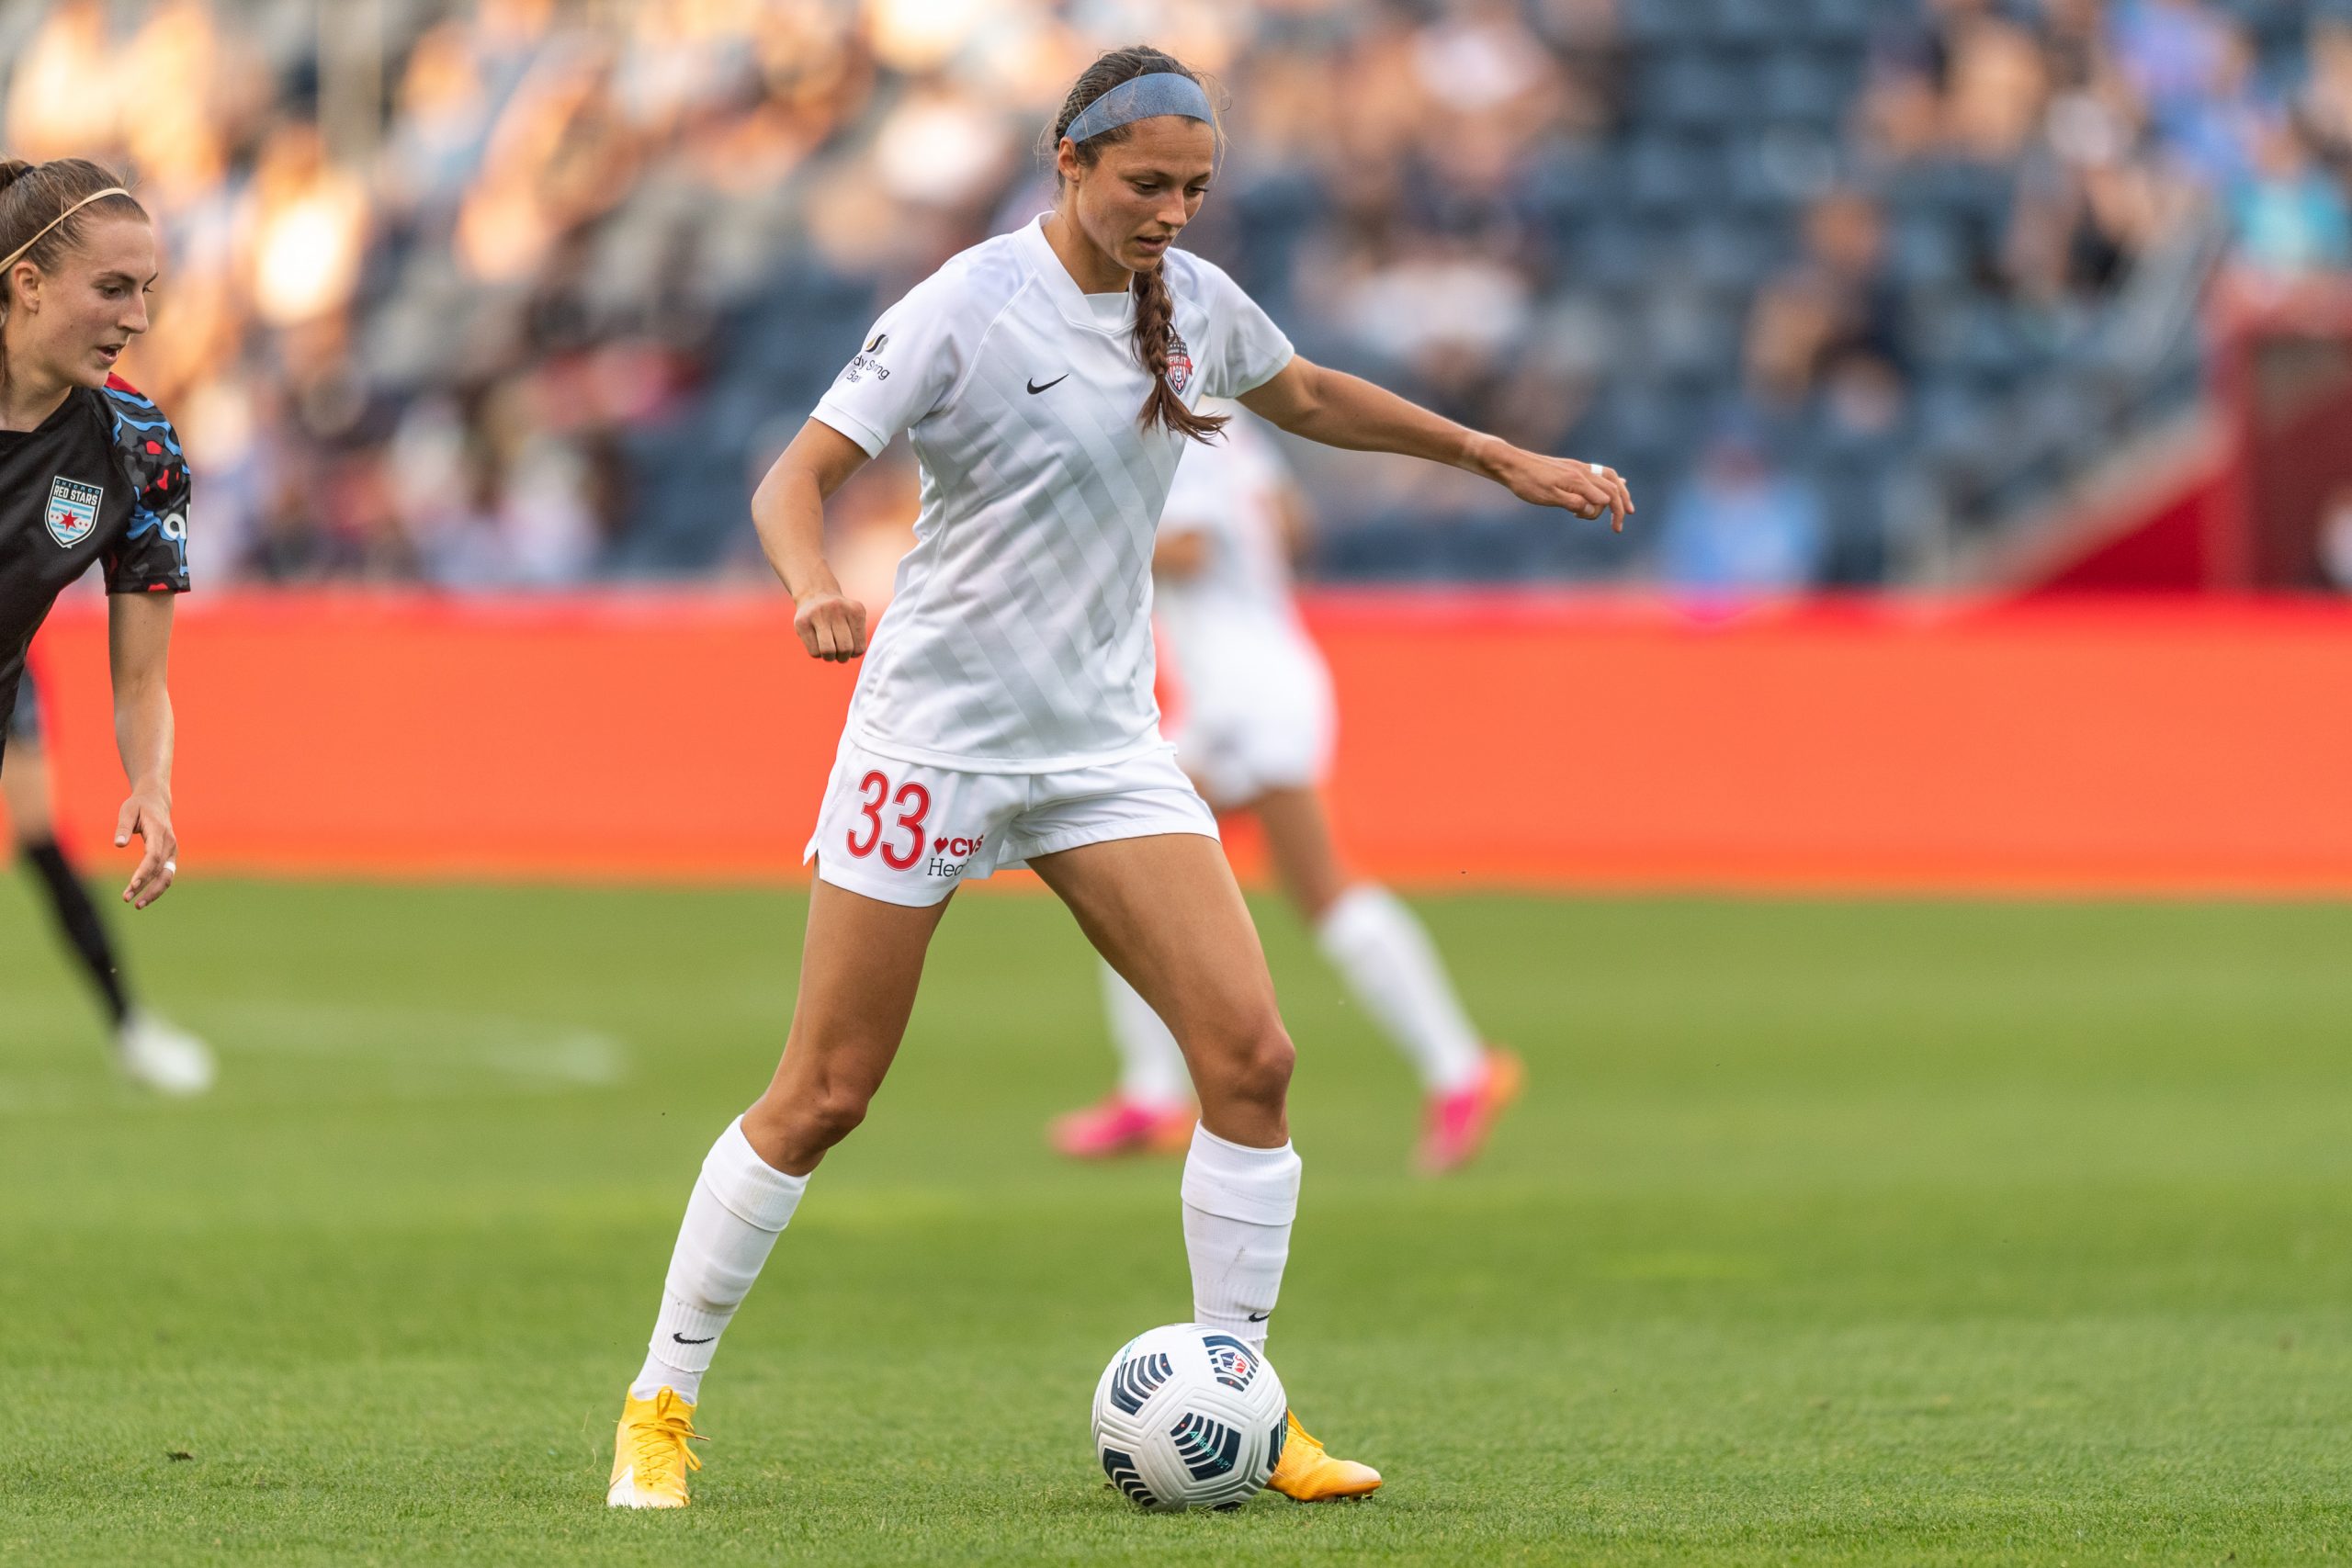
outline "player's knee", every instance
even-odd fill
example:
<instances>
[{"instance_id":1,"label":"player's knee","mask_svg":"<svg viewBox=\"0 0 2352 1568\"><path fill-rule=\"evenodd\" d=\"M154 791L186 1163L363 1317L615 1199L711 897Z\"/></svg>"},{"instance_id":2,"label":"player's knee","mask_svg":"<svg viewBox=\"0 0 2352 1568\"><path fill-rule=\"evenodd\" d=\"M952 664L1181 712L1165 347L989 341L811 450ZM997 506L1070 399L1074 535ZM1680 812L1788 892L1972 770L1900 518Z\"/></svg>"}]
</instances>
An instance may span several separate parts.
<instances>
[{"instance_id":1,"label":"player's knee","mask_svg":"<svg viewBox=\"0 0 2352 1568\"><path fill-rule=\"evenodd\" d=\"M1235 1099L1251 1104L1273 1108L1284 1104L1296 1055L1291 1040L1278 1018L1268 1018L1243 1034L1231 1054L1230 1091Z\"/></svg>"},{"instance_id":2,"label":"player's knee","mask_svg":"<svg viewBox=\"0 0 2352 1568\"><path fill-rule=\"evenodd\" d=\"M854 1130L865 1119L873 1091L871 1086L828 1075L812 1083L774 1086L745 1116L745 1130L755 1149L781 1168L795 1169L814 1162Z\"/></svg>"},{"instance_id":3,"label":"player's knee","mask_svg":"<svg viewBox=\"0 0 2352 1568\"><path fill-rule=\"evenodd\" d=\"M797 1116L803 1136L820 1149L828 1149L842 1141L865 1119L872 1091L864 1086L838 1079L823 1080L802 1097Z\"/></svg>"}]
</instances>

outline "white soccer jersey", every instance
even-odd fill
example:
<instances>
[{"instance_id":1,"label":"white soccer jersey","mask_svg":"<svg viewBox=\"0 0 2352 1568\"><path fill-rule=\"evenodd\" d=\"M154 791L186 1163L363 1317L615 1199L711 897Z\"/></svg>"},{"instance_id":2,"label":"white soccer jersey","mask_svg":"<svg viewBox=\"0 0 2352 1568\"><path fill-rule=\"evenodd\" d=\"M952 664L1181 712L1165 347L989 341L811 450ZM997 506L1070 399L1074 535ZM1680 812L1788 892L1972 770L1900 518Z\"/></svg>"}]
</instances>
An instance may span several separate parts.
<instances>
[{"instance_id":1,"label":"white soccer jersey","mask_svg":"<svg viewBox=\"0 0 2352 1568\"><path fill-rule=\"evenodd\" d=\"M901 430L908 432L922 475L916 544L898 567L893 600L865 658L849 718L851 737L872 752L968 772L1048 772L1098 765L1137 755L1160 743L1153 686L1150 556L1160 512L1186 440L1137 423L1149 382L1132 356L1128 295L1084 296L1044 237L1041 220L958 254L886 313L813 413L875 456ZM1189 407L1204 397L1235 397L1270 380L1293 356L1288 339L1219 267L1173 249L1162 263L1182 348L1171 353L1170 380Z\"/></svg>"},{"instance_id":2,"label":"white soccer jersey","mask_svg":"<svg viewBox=\"0 0 2352 1568\"><path fill-rule=\"evenodd\" d=\"M1216 411L1232 415L1217 443L1193 444L1183 453L1160 520L1162 535L1196 534L1204 540L1204 560L1196 574L1159 583L1157 608L1179 676L1191 682L1199 678L1192 661L1196 651L1221 640L1291 635L1298 629L1282 514L1286 471L1280 454L1253 416L1238 408Z\"/></svg>"},{"instance_id":3,"label":"white soccer jersey","mask_svg":"<svg viewBox=\"0 0 2352 1568\"><path fill-rule=\"evenodd\" d=\"M1285 471L1275 445L1250 415L1237 409L1218 444L1191 446L1183 456L1161 519L1162 535L1197 534L1204 546L1201 567L1188 577L1162 579L1157 590L1160 656L1174 682L1179 760L1222 807L1246 805L1272 788L1312 786L1328 772L1335 727L1329 671L1300 623L1294 600L1282 514Z\"/></svg>"}]
</instances>

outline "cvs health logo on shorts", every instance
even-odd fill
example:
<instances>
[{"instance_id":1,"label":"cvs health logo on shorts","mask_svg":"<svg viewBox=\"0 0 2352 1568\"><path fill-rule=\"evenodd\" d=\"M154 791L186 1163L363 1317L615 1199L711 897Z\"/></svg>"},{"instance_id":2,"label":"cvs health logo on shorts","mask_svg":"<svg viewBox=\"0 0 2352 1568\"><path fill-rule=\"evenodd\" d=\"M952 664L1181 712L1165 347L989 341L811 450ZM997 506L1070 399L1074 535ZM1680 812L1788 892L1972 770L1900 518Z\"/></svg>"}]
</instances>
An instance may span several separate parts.
<instances>
[{"instance_id":1,"label":"cvs health logo on shorts","mask_svg":"<svg viewBox=\"0 0 2352 1568\"><path fill-rule=\"evenodd\" d=\"M927 875L934 877L955 877L962 874L970 856L978 852L985 842L985 835L970 838L935 837L933 840L933 854L926 872Z\"/></svg>"}]
</instances>

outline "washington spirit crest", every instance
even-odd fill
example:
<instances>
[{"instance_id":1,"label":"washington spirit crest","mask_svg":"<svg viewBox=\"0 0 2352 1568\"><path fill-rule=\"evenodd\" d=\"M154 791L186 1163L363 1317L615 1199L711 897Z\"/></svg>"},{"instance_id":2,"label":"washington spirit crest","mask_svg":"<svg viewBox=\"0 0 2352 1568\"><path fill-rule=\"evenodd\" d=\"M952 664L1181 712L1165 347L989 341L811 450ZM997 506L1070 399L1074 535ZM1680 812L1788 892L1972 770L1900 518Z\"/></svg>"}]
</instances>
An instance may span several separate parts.
<instances>
[{"instance_id":1,"label":"washington spirit crest","mask_svg":"<svg viewBox=\"0 0 2352 1568\"><path fill-rule=\"evenodd\" d=\"M1192 377L1193 367L1186 344L1180 335L1175 334L1171 329L1167 358L1166 378L1172 389L1181 395L1186 388Z\"/></svg>"},{"instance_id":2,"label":"washington spirit crest","mask_svg":"<svg viewBox=\"0 0 2352 1568\"><path fill-rule=\"evenodd\" d=\"M60 476L53 479L45 514L46 527L58 545L70 549L90 536L95 529L103 491L100 487Z\"/></svg>"}]
</instances>

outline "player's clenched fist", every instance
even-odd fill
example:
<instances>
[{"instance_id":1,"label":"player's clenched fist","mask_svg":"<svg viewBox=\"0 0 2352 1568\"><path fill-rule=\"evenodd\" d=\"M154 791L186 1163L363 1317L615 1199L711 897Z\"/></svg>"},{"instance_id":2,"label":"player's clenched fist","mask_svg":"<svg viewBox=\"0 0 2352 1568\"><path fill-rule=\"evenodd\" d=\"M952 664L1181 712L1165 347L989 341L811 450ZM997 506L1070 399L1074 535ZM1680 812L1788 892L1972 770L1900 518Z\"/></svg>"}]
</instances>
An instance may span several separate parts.
<instances>
[{"instance_id":1,"label":"player's clenched fist","mask_svg":"<svg viewBox=\"0 0 2352 1568\"><path fill-rule=\"evenodd\" d=\"M812 592L797 601L794 628L811 657L831 661L846 661L862 656L866 645L866 614L864 605L835 592Z\"/></svg>"}]
</instances>

